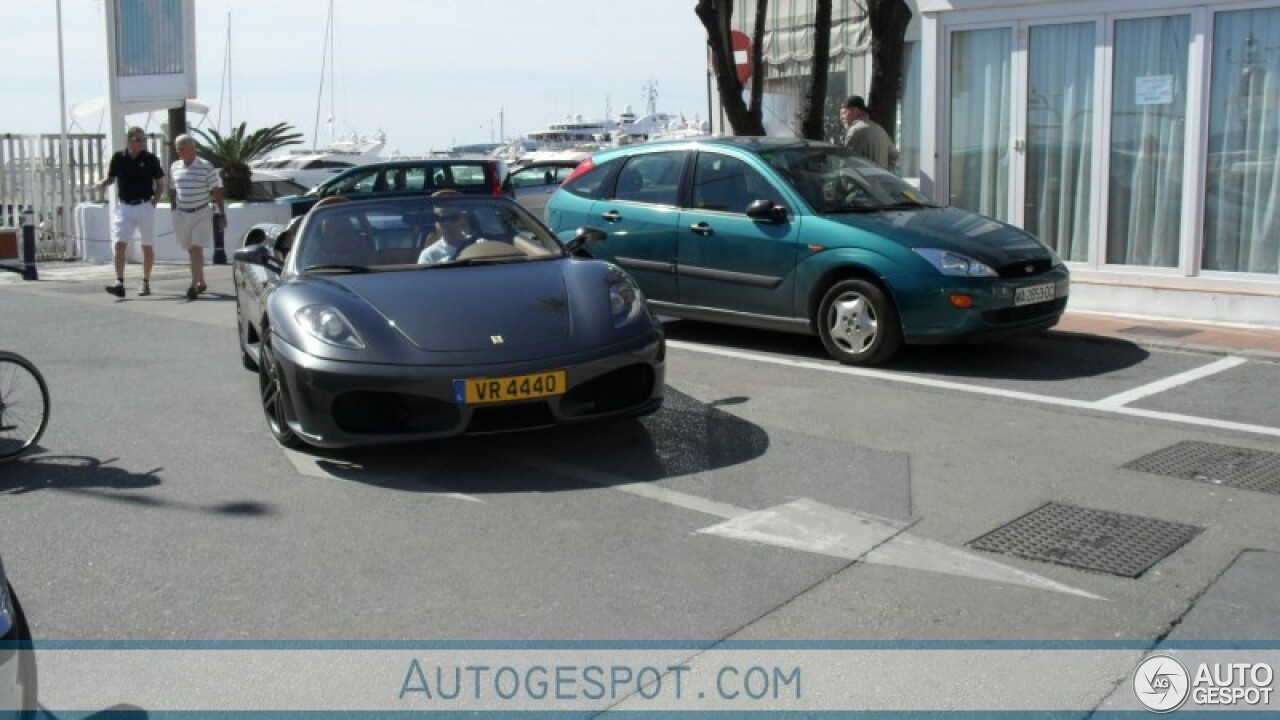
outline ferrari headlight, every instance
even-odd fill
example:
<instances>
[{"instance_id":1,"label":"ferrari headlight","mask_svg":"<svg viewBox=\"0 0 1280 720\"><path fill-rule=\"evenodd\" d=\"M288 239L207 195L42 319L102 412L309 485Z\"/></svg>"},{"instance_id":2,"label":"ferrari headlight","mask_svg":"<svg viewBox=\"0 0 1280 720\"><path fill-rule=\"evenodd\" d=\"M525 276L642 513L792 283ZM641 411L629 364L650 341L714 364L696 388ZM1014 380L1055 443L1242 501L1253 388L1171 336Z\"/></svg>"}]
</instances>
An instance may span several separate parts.
<instances>
[{"instance_id":1,"label":"ferrari headlight","mask_svg":"<svg viewBox=\"0 0 1280 720\"><path fill-rule=\"evenodd\" d=\"M629 322L641 312L643 304L640 292L631 280L624 275L619 275L608 285L608 295L611 313L615 327L620 327Z\"/></svg>"},{"instance_id":2,"label":"ferrari headlight","mask_svg":"<svg viewBox=\"0 0 1280 720\"><path fill-rule=\"evenodd\" d=\"M318 340L337 347L353 349L363 349L365 344L348 320L333 306L318 304L301 307L295 314L295 318L300 326Z\"/></svg>"},{"instance_id":3,"label":"ferrari headlight","mask_svg":"<svg viewBox=\"0 0 1280 720\"><path fill-rule=\"evenodd\" d=\"M989 266L963 255L945 250L926 248L912 248L915 252L926 260L942 274L948 276L971 277L998 277L998 273Z\"/></svg>"}]
</instances>

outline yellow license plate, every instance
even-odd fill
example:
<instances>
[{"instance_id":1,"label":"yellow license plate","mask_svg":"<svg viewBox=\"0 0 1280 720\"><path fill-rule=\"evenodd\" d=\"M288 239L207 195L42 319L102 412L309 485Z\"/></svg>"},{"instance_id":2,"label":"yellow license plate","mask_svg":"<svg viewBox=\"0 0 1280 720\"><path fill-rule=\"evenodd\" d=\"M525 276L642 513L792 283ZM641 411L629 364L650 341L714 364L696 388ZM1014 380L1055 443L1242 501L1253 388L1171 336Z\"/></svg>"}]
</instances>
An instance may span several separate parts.
<instances>
[{"instance_id":1,"label":"yellow license plate","mask_svg":"<svg viewBox=\"0 0 1280 720\"><path fill-rule=\"evenodd\" d=\"M567 389L566 371L561 370L534 374L492 378L477 378L454 381L455 401L461 404L481 404L507 402L563 395Z\"/></svg>"}]
</instances>

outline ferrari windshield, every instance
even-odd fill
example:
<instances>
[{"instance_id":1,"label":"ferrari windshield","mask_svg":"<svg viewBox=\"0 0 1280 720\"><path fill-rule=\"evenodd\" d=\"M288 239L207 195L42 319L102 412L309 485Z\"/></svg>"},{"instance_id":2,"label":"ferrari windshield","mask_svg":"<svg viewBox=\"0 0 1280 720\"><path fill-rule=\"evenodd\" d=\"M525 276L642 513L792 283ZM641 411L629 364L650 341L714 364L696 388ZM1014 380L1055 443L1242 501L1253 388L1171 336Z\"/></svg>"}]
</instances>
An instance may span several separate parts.
<instances>
[{"instance_id":1,"label":"ferrari windshield","mask_svg":"<svg viewBox=\"0 0 1280 720\"><path fill-rule=\"evenodd\" d=\"M842 147L830 146L799 146L760 151L760 157L777 171L817 213L868 212L892 209L908 209L932 206L910 185L888 171Z\"/></svg>"},{"instance_id":2,"label":"ferrari windshield","mask_svg":"<svg viewBox=\"0 0 1280 720\"><path fill-rule=\"evenodd\" d=\"M296 269L305 272L362 272L435 266L524 261L562 257L565 253L557 238L526 211L511 201L499 198L468 196L406 198L364 202L338 202L313 208L302 225L296 244Z\"/></svg>"}]
</instances>

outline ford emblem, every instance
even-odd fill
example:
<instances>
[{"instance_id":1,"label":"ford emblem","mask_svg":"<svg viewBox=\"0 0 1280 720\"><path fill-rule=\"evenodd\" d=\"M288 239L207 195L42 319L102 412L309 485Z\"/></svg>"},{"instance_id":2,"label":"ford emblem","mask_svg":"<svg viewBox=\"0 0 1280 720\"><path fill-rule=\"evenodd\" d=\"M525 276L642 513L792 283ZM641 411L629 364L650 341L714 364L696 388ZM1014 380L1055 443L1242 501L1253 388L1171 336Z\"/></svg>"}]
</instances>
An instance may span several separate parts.
<instances>
[{"instance_id":1,"label":"ford emblem","mask_svg":"<svg viewBox=\"0 0 1280 720\"><path fill-rule=\"evenodd\" d=\"M1033 273L1034 271L1034 266L1032 265L1028 265L1024 267L1024 269L1026 273Z\"/></svg>"}]
</instances>

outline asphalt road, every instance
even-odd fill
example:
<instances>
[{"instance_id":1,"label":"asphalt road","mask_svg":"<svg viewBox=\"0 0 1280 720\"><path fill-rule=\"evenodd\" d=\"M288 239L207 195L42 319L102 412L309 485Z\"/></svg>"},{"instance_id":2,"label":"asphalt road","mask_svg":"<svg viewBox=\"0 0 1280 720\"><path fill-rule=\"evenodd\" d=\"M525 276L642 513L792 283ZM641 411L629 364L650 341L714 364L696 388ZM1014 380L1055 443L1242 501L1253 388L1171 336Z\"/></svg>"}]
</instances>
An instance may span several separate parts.
<instances>
[{"instance_id":1,"label":"asphalt road","mask_svg":"<svg viewBox=\"0 0 1280 720\"><path fill-rule=\"evenodd\" d=\"M239 365L228 269L211 269L209 296L188 303L181 269L161 268L152 298L109 298L98 276L0 286L0 347L24 353L42 369L54 394L54 416L37 455L0 468L0 552L41 639L76 641L382 641L757 641L1156 641L1169 633L1244 550L1280 551L1278 494L1143 472L1124 465L1185 440L1280 453L1280 364L1146 350L1131 344L1049 334L995 345L908 349L895 363L873 370L847 369L827 359L816 339L670 322L667 405L643 421L352 452L296 453L277 448L265 431L254 376ZM975 549L970 543L1050 502L1193 526L1192 538L1134 578ZM1070 701L1094 708L1132 668L1135 653L1075 692ZM73 692L55 672L41 686L52 705ZM119 701L146 705L122 690Z\"/></svg>"}]
</instances>

